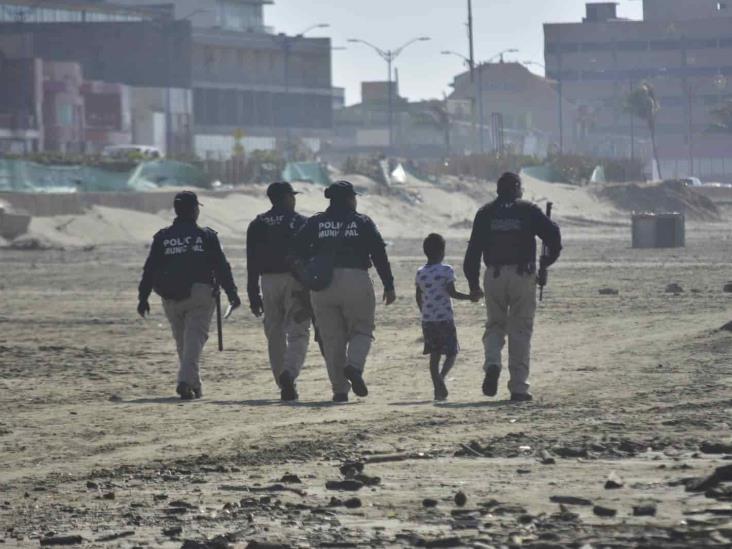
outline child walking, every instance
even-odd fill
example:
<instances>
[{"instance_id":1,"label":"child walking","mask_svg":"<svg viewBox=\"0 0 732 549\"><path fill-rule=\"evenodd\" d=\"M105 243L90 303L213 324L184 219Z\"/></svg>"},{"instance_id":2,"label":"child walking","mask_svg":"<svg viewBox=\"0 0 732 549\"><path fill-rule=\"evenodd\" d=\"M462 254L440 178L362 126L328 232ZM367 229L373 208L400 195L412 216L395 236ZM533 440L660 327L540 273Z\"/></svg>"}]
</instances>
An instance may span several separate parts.
<instances>
[{"instance_id":1,"label":"child walking","mask_svg":"<svg viewBox=\"0 0 732 549\"><path fill-rule=\"evenodd\" d=\"M428 263L419 269L416 276L416 302L422 314L422 324L424 339L424 355L430 355L430 372L434 387L434 397L436 401L445 401L449 394L444 380L455 363L459 348L451 298L462 300L471 300L470 296L455 290L455 274L452 267L443 263L446 245L445 240L441 235L432 233L424 240L423 247ZM444 355L445 360L440 372L440 361Z\"/></svg>"}]
</instances>

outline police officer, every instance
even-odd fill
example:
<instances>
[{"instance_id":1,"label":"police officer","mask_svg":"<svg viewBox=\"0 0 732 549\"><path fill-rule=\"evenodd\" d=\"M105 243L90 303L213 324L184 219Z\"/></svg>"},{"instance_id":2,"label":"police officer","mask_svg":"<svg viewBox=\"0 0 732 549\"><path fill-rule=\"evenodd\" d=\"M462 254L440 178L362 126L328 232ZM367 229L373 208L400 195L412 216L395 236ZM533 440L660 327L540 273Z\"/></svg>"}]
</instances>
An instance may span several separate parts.
<instances>
[{"instance_id":1,"label":"police officer","mask_svg":"<svg viewBox=\"0 0 732 549\"><path fill-rule=\"evenodd\" d=\"M174 209L177 216L172 225L158 232L154 238L139 287L138 313L143 317L151 311L148 299L153 290L162 297L163 308L171 326L176 343L180 366L178 377L177 392L184 401L202 397L202 391L199 363L203 348L207 340L211 321L215 306L216 284L223 286L233 310L241 305L233 278L230 266L223 252L216 231L198 226L199 202L195 193L187 191L177 194L174 200Z\"/></svg>"},{"instance_id":2,"label":"police officer","mask_svg":"<svg viewBox=\"0 0 732 549\"><path fill-rule=\"evenodd\" d=\"M297 236L296 245L299 255L306 259L322 254L333 253L335 266L331 285L324 290L311 293L311 298L324 349L326 364L334 395L333 402L347 402L350 388L359 397L367 396L368 390L363 378L363 372L373 339L376 299L373 285L367 270L374 264L384 287L383 299L388 306L396 300L393 277L387 255L385 243L373 221L368 216L357 213L357 194L350 182L340 181L328 187L324 196L330 200L330 207L323 213L317 214L308 220Z\"/></svg>"},{"instance_id":3,"label":"police officer","mask_svg":"<svg viewBox=\"0 0 732 549\"><path fill-rule=\"evenodd\" d=\"M482 256L486 268L484 283L487 320L484 338L485 357L483 391L486 396L496 396L501 369L501 352L508 334L510 379L508 386L512 401L523 402L534 399L529 392L530 348L536 304L536 237L540 238L548 248L548 255L541 257L541 266L548 267L558 259L562 248L559 227L534 204L521 200L522 186L520 177L513 173L504 173L497 183L497 199L478 210L464 263L464 272L470 286L471 296L475 302L483 295L480 288L480 261Z\"/></svg>"},{"instance_id":4,"label":"police officer","mask_svg":"<svg viewBox=\"0 0 732 549\"><path fill-rule=\"evenodd\" d=\"M268 187L267 195L272 204L272 208L254 219L247 230L247 248L248 294L251 310L256 317L264 316L264 328L267 339L270 364L276 382L280 388L282 401L296 401L298 397L295 383L304 364L308 347L311 315L308 291L292 275L292 242L294 235L305 223L307 219L295 211L297 193L288 182L275 182Z\"/></svg>"}]
</instances>

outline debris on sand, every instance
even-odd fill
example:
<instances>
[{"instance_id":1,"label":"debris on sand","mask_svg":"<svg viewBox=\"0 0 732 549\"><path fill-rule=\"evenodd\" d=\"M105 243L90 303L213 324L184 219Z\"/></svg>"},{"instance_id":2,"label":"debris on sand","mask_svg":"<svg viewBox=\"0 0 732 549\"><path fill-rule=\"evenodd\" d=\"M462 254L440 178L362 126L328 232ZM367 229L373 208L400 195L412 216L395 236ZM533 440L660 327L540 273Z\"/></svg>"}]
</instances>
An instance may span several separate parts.
<instances>
[{"instance_id":1,"label":"debris on sand","mask_svg":"<svg viewBox=\"0 0 732 549\"><path fill-rule=\"evenodd\" d=\"M556 464L556 460L551 454L551 453L546 450L542 450L539 455L540 459L540 463L543 465L554 465Z\"/></svg>"},{"instance_id":2,"label":"debris on sand","mask_svg":"<svg viewBox=\"0 0 732 549\"><path fill-rule=\"evenodd\" d=\"M615 296L619 295L619 290L612 288L603 288L597 291L600 295L611 296Z\"/></svg>"},{"instance_id":3,"label":"debris on sand","mask_svg":"<svg viewBox=\"0 0 732 549\"><path fill-rule=\"evenodd\" d=\"M463 507L466 505L467 501L467 497L465 493L461 491L460 491L455 494L454 498L455 504L459 507Z\"/></svg>"},{"instance_id":4,"label":"debris on sand","mask_svg":"<svg viewBox=\"0 0 732 549\"><path fill-rule=\"evenodd\" d=\"M732 282L729 282L723 286L723 292L728 293L732 293Z\"/></svg>"},{"instance_id":5,"label":"debris on sand","mask_svg":"<svg viewBox=\"0 0 732 549\"><path fill-rule=\"evenodd\" d=\"M613 517L617 515L617 510L599 505L595 505L593 508L593 512L596 516L603 517Z\"/></svg>"},{"instance_id":6,"label":"debris on sand","mask_svg":"<svg viewBox=\"0 0 732 549\"><path fill-rule=\"evenodd\" d=\"M358 491L364 487L364 483L358 480L348 479L349 480L337 481L326 481L326 489L330 490L343 491Z\"/></svg>"},{"instance_id":7,"label":"debris on sand","mask_svg":"<svg viewBox=\"0 0 732 549\"><path fill-rule=\"evenodd\" d=\"M633 516L639 517L650 516L656 516L657 512L657 507L655 503L651 502L645 502L633 507Z\"/></svg>"},{"instance_id":8,"label":"debris on sand","mask_svg":"<svg viewBox=\"0 0 732 549\"><path fill-rule=\"evenodd\" d=\"M78 545L83 543L84 539L79 535L66 535L62 536L51 536L43 538L39 541L41 546L57 546Z\"/></svg>"},{"instance_id":9,"label":"debris on sand","mask_svg":"<svg viewBox=\"0 0 732 549\"><path fill-rule=\"evenodd\" d=\"M732 332L732 321L731 321L720 328L720 331L723 331Z\"/></svg>"},{"instance_id":10,"label":"debris on sand","mask_svg":"<svg viewBox=\"0 0 732 549\"><path fill-rule=\"evenodd\" d=\"M702 442L699 448L702 453L709 454L732 454L732 440L722 441L707 441Z\"/></svg>"},{"instance_id":11,"label":"debris on sand","mask_svg":"<svg viewBox=\"0 0 732 549\"><path fill-rule=\"evenodd\" d=\"M615 472L611 472L606 481L604 487L609 490L614 489L619 489L624 487L624 482Z\"/></svg>"},{"instance_id":12,"label":"debris on sand","mask_svg":"<svg viewBox=\"0 0 732 549\"><path fill-rule=\"evenodd\" d=\"M433 508L437 506L438 505L438 501L434 499L430 498L424 498L422 502L422 506L425 508Z\"/></svg>"},{"instance_id":13,"label":"debris on sand","mask_svg":"<svg viewBox=\"0 0 732 549\"><path fill-rule=\"evenodd\" d=\"M691 492L703 492L716 487L723 482L732 482L732 464L723 466L717 468L712 474L707 477L695 478L689 479L684 482L686 485L686 491Z\"/></svg>"},{"instance_id":14,"label":"debris on sand","mask_svg":"<svg viewBox=\"0 0 732 549\"><path fill-rule=\"evenodd\" d=\"M681 286L677 283L672 283L668 285L667 284L665 291L666 293L679 294L683 293L684 291L683 287Z\"/></svg>"},{"instance_id":15,"label":"debris on sand","mask_svg":"<svg viewBox=\"0 0 732 549\"><path fill-rule=\"evenodd\" d=\"M294 474L287 473L281 478L280 482L281 482L285 484L302 484L302 480L300 479L298 475Z\"/></svg>"},{"instance_id":16,"label":"debris on sand","mask_svg":"<svg viewBox=\"0 0 732 549\"><path fill-rule=\"evenodd\" d=\"M167 537L174 538L178 536L183 533L182 532L183 530L181 526L176 526L172 527L163 529L162 533Z\"/></svg>"},{"instance_id":17,"label":"debris on sand","mask_svg":"<svg viewBox=\"0 0 732 549\"><path fill-rule=\"evenodd\" d=\"M556 495L550 497L550 501L554 503L566 505L587 506L591 506L593 505L592 501L585 498L573 496L568 496Z\"/></svg>"}]
</instances>

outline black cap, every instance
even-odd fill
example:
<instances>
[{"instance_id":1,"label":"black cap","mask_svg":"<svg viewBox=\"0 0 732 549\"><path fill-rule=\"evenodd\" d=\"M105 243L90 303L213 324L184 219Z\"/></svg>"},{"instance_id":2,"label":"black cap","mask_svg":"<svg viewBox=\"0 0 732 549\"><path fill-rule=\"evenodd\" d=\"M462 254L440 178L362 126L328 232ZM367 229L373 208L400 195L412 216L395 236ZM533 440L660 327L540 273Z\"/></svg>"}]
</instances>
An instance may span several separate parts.
<instances>
[{"instance_id":1,"label":"black cap","mask_svg":"<svg viewBox=\"0 0 732 549\"><path fill-rule=\"evenodd\" d=\"M355 190L353 186L350 182L344 180L340 180L330 185L325 191L325 197L328 199L335 199L343 197L351 196L355 196L359 194Z\"/></svg>"},{"instance_id":2,"label":"black cap","mask_svg":"<svg viewBox=\"0 0 732 549\"><path fill-rule=\"evenodd\" d=\"M275 182L270 184L267 190L267 196L272 200L277 200L282 198L287 195L296 195L301 193L295 191L291 184L288 182Z\"/></svg>"},{"instance_id":3,"label":"black cap","mask_svg":"<svg viewBox=\"0 0 732 549\"><path fill-rule=\"evenodd\" d=\"M202 206L198 200L196 193L189 191L184 191L176 194L174 201L174 207L177 212L180 208L183 211L192 211L195 206Z\"/></svg>"}]
</instances>

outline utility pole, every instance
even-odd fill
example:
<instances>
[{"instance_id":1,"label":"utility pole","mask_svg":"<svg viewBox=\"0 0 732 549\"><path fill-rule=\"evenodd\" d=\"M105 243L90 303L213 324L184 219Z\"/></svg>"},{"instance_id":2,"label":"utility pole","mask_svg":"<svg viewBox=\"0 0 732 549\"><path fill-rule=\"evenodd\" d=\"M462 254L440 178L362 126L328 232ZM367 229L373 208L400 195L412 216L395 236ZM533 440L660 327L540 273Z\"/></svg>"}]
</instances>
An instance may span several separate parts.
<instances>
[{"instance_id":1,"label":"utility pole","mask_svg":"<svg viewBox=\"0 0 732 549\"><path fill-rule=\"evenodd\" d=\"M478 135L477 131L480 131L482 137L482 127L478 129L477 119L478 117L478 106L479 98L475 87L476 83L475 66L474 43L473 21L472 0L467 0L468 16L468 22L469 58L468 62L470 70L470 76L474 91L474 97L472 103L472 120L474 143L474 148L476 143ZM481 147L481 153L483 152Z\"/></svg>"}]
</instances>

